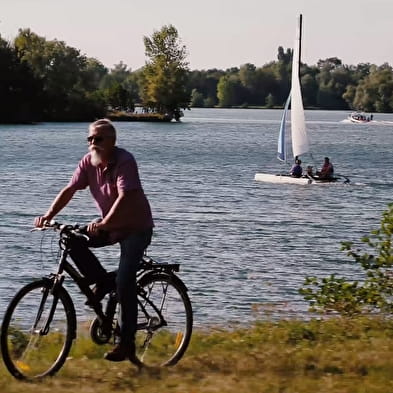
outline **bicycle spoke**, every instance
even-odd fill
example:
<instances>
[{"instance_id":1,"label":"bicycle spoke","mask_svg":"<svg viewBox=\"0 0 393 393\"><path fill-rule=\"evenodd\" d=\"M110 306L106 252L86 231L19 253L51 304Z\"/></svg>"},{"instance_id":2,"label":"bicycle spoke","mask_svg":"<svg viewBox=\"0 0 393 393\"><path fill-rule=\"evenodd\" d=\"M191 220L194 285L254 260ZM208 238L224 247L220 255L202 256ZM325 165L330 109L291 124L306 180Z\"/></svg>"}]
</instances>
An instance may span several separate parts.
<instances>
[{"instance_id":1,"label":"bicycle spoke","mask_svg":"<svg viewBox=\"0 0 393 393\"><path fill-rule=\"evenodd\" d=\"M137 332L137 354L144 364L155 366L162 365L171 365L177 362L184 352L188 344L191 332L192 324L192 312L188 297L178 286L173 283L170 276L164 274L162 275L155 275L150 281L143 283L145 293L141 301L142 310L139 310L138 317L139 326L145 327Z\"/></svg>"},{"instance_id":2,"label":"bicycle spoke","mask_svg":"<svg viewBox=\"0 0 393 393\"><path fill-rule=\"evenodd\" d=\"M69 351L71 337L68 327L68 318L65 304L61 298L56 298L49 292L49 288L43 287L41 282L22 289L6 314L5 322L2 328L2 347L5 363L13 375L19 378L32 378L44 376L55 372L64 361L64 353Z\"/></svg>"}]
</instances>

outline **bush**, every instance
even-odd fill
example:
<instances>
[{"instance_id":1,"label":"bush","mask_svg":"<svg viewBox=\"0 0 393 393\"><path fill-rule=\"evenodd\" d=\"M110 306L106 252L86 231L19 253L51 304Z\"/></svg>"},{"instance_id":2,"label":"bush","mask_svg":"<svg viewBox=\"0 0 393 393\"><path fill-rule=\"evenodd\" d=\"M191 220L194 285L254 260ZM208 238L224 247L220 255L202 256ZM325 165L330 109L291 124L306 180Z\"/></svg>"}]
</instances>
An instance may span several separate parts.
<instances>
[{"instance_id":1,"label":"bush","mask_svg":"<svg viewBox=\"0 0 393 393\"><path fill-rule=\"evenodd\" d=\"M299 291L310 304L310 310L324 313L329 312L336 312L342 315L351 315L369 312L393 312L393 257L392 253L393 217L393 204L389 204L387 210L383 211L380 228L371 232L370 236L361 238L361 242L365 244L366 250L354 249L353 242L342 242L341 250L346 251L347 255L351 257L362 267L365 277L364 281L348 281L335 275L320 279L316 277L307 277L303 287Z\"/></svg>"}]
</instances>

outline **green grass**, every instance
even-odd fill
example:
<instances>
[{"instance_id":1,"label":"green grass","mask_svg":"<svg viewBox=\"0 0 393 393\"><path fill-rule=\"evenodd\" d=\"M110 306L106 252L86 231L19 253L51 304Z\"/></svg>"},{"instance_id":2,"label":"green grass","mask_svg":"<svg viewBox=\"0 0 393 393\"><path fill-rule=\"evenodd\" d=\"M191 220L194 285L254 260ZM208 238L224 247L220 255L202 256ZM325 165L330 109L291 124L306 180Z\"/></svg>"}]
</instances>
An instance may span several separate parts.
<instances>
[{"instance_id":1,"label":"green grass","mask_svg":"<svg viewBox=\"0 0 393 393\"><path fill-rule=\"evenodd\" d=\"M0 392L5 393L55 392L59 393L92 392L121 392L160 393L171 392L194 393L216 392L229 393L266 393L347 393L393 393L393 320L378 318L363 318L353 319L333 318L329 320L262 322L248 329L238 328L232 330L216 329L201 330L194 332L190 346L185 356L176 367L146 370L139 373L129 362L111 363L101 359L105 348L97 346L86 338L80 338L74 344L70 359L57 375L39 382L29 383L17 381L9 375L1 363L0 368Z\"/></svg>"}]
</instances>

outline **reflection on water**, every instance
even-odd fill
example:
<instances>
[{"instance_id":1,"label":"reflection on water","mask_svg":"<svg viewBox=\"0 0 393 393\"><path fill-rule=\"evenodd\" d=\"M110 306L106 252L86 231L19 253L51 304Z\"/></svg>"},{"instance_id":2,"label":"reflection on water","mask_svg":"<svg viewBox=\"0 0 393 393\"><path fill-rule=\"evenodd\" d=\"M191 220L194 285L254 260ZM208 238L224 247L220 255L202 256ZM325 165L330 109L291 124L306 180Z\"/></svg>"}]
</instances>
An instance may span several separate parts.
<instances>
[{"instance_id":1,"label":"reflection on water","mask_svg":"<svg viewBox=\"0 0 393 393\"><path fill-rule=\"evenodd\" d=\"M308 306L297 293L306 275L325 276L332 273L358 278L360 269L340 251L340 240L356 240L378 226L380 214L391 200L393 182L391 178L393 133L391 124L359 125L341 123L347 114L343 112L306 111L311 144L316 162L302 162L319 166L325 155L330 155L337 172L351 176L352 185L307 186L266 184L253 182L255 171L274 172L284 169L275 157L280 111L258 110L214 110L192 109L180 124L119 123L118 144L133 152L137 159L144 186L152 205L156 228L150 254L160 260L181 263L181 276L189 287L197 324L223 324L250 320L279 312L287 316L304 314ZM68 180L78 160L86 152L85 137L87 123L47 124L33 126L1 126L0 207L0 262L2 269L0 280L0 314L3 315L6 305L16 289L34 277L39 277L54 269L53 255L56 251L56 238L45 236L43 243L45 253L40 252L41 235L29 232L34 216L44 212L58 191ZM85 223L97 216L88 191L80 192L57 219L64 221ZM116 267L118 252L117 246L98 252L107 267ZM80 315L85 317L88 312L75 287L71 285ZM381 115L381 120L390 121L389 115Z\"/></svg>"}]
</instances>

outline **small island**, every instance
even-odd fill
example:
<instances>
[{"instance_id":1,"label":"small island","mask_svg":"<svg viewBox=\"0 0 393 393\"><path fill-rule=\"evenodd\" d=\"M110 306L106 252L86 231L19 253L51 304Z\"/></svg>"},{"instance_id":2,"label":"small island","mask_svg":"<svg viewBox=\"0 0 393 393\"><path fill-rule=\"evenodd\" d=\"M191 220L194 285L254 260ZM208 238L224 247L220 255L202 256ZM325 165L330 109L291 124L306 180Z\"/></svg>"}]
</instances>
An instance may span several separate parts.
<instances>
[{"instance_id":1,"label":"small island","mask_svg":"<svg viewBox=\"0 0 393 393\"><path fill-rule=\"evenodd\" d=\"M188 109L191 101L191 91L187 84L189 72L186 47L182 45L176 27L169 25L153 33L151 37L144 37L145 53L148 59L144 67L132 73L124 63L118 64L110 71L96 59L87 57L74 48L67 46L65 42L55 40L49 41L44 37L40 37L29 29L20 29L17 37L11 43L0 37L0 63L5 84L0 91L1 106L0 111L0 124L33 124L43 122L70 122L93 121L99 118L106 117L115 121L143 121L164 122L179 121L183 114L182 109Z\"/></svg>"},{"instance_id":2,"label":"small island","mask_svg":"<svg viewBox=\"0 0 393 393\"><path fill-rule=\"evenodd\" d=\"M155 122L171 122L172 120L179 121L182 116L183 118L183 111L175 111L163 113L143 111L139 112L124 111L118 110L109 110L106 117L112 121L132 121Z\"/></svg>"},{"instance_id":3,"label":"small island","mask_svg":"<svg viewBox=\"0 0 393 393\"><path fill-rule=\"evenodd\" d=\"M165 114L155 113L140 113L118 112L109 112L106 117L112 121L137 121L164 122L168 122L172 121L172 117Z\"/></svg>"}]
</instances>

